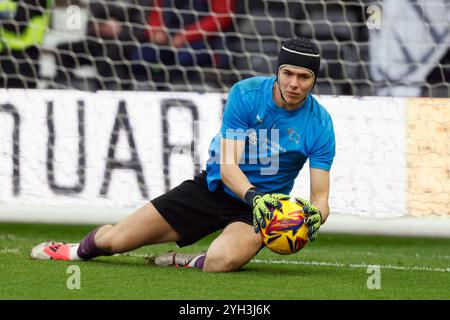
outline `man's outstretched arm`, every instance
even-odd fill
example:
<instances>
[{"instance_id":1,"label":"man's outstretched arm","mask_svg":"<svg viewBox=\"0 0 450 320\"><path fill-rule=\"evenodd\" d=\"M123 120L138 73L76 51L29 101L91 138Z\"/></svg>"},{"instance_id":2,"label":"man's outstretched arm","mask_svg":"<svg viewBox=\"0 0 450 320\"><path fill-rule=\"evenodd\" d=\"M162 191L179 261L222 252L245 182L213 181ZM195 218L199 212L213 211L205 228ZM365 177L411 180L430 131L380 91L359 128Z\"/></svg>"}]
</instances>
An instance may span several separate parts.
<instances>
[{"instance_id":1,"label":"man's outstretched arm","mask_svg":"<svg viewBox=\"0 0 450 320\"><path fill-rule=\"evenodd\" d=\"M260 228L266 226L266 219L271 219L274 211L270 208L280 208L281 204L280 200L289 200L289 195L274 193L264 193L256 189L250 182L246 176L239 167L239 160L241 159L245 145L245 141L226 139L221 139L221 177L224 184L252 207L253 215L253 224L255 232L259 232Z\"/></svg>"},{"instance_id":2,"label":"man's outstretched arm","mask_svg":"<svg viewBox=\"0 0 450 320\"><path fill-rule=\"evenodd\" d=\"M320 169L310 168L310 203L320 210L322 221L322 225L326 221L328 217L330 212L328 200L329 198L330 178L329 171L324 170Z\"/></svg>"},{"instance_id":3,"label":"man's outstretched arm","mask_svg":"<svg viewBox=\"0 0 450 320\"><path fill-rule=\"evenodd\" d=\"M222 138L221 143L221 159L220 168L221 178L224 184L232 191L241 198L245 200L245 195L248 190L254 186L251 184L246 176L239 167L239 162L245 149L245 140L240 140L226 139Z\"/></svg>"},{"instance_id":4,"label":"man's outstretched arm","mask_svg":"<svg viewBox=\"0 0 450 320\"><path fill-rule=\"evenodd\" d=\"M306 223L308 226L308 235L309 241L314 241L317 237L320 226L327 220L330 211L328 203L329 191L329 171L311 168L310 171L310 190L311 188L310 202L300 197L296 197L296 202L302 206L307 218Z\"/></svg>"}]
</instances>

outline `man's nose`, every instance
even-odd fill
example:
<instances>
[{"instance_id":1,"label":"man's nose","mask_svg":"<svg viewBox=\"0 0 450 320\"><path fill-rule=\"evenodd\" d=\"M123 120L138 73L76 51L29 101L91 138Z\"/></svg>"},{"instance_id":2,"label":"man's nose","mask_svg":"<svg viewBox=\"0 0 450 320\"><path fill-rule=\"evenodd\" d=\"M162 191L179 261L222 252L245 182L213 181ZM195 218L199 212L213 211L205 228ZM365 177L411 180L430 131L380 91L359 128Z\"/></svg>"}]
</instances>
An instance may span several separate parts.
<instances>
[{"instance_id":1,"label":"man's nose","mask_svg":"<svg viewBox=\"0 0 450 320\"><path fill-rule=\"evenodd\" d=\"M296 79L291 79L290 83L290 87L295 88L299 87L298 86L298 80Z\"/></svg>"}]
</instances>

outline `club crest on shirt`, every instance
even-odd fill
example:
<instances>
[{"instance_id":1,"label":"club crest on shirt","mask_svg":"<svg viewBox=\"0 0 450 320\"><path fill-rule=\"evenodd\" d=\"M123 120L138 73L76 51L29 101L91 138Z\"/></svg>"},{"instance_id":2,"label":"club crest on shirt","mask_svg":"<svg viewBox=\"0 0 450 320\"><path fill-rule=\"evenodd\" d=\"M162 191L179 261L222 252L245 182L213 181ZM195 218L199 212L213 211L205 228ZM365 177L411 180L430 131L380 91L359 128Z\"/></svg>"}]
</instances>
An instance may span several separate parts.
<instances>
[{"instance_id":1,"label":"club crest on shirt","mask_svg":"<svg viewBox=\"0 0 450 320\"><path fill-rule=\"evenodd\" d=\"M287 129L289 136L289 141L293 141L297 144L299 144L300 140L300 135L298 133L297 134L293 128L289 128Z\"/></svg>"},{"instance_id":2,"label":"club crest on shirt","mask_svg":"<svg viewBox=\"0 0 450 320\"><path fill-rule=\"evenodd\" d=\"M262 124L264 121L265 117L263 118L260 117L258 113L256 116L256 118L257 122Z\"/></svg>"}]
</instances>

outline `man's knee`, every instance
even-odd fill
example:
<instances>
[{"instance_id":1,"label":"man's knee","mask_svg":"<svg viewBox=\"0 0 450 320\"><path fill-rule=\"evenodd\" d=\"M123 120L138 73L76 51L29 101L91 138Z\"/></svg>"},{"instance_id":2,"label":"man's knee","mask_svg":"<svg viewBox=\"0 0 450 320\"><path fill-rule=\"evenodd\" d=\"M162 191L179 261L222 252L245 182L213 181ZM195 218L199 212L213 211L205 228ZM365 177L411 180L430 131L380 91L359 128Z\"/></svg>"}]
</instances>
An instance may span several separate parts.
<instances>
[{"instance_id":1,"label":"man's knee","mask_svg":"<svg viewBox=\"0 0 450 320\"><path fill-rule=\"evenodd\" d=\"M119 235L115 234L112 225L105 225L99 230L95 237L95 243L97 247L101 249L109 252L118 253L123 251L125 246L124 239Z\"/></svg>"},{"instance_id":2,"label":"man's knee","mask_svg":"<svg viewBox=\"0 0 450 320\"><path fill-rule=\"evenodd\" d=\"M99 228L98 229L95 235L94 240L96 243L108 233L113 227L113 225L109 224L105 224L107 225L104 225Z\"/></svg>"},{"instance_id":3,"label":"man's knee","mask_svg":"<svg viewBox=\"0 0 450 320\"><path fill-rule=\"evenodd\" d=\"M239 270L245 263L242 260L235 257L230 257L225 254L209 254L209 252L206 256L205 263L203 269L204 272L231 272Z\"/></svg>"}]
</instances>

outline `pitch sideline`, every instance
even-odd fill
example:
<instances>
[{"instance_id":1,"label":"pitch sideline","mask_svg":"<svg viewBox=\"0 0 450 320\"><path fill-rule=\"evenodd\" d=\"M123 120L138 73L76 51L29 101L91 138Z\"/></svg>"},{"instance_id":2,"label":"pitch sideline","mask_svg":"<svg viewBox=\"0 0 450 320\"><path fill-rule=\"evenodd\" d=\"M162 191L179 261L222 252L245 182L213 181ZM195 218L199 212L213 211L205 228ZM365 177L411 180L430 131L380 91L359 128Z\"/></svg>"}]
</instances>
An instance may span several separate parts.
<instances>
[{"instance_id":1,"label":"pitch sideline","mask_svg":"<svg viewBox=\"0 0 450 320\"><path fill-rule=\"evenodd\" d=\"M329 267L348 268L362 268L366 269L370 266L377 266L381 269L399 270L406 271L426 271L437 272L450 273L450 267L446 268L434 268L426 266L416 266L410 267L390 265L368 264L344 264L336 262L307 261L289 260L283 259L281 260L273 259L252 259L249 263L264 264L279 264L296 265L319 266ZM0 248L0 254L19 254L21 249L15 248ZM114 256L126 256L141 257L143 258L148 256L144 254L132 253L125 253L123 254L117 254Z\"/></svg>"},{"instance_id":2,"label":"pitch sideline","mask_svg":"<svg viewBox=\"0 0 450 320\"><path fill-rule=\"evenodd\" d=\"M370 266L377 266L381 269L387 269L409 271L419 271L446 272L450 272L450 268L434 268L426 266L422 266L406 267L390 265L366 264L344 264L336 262L330 262L308 261L289 260L283 259L284 260L268 259L252 259L249 263L264 264L286 264L299 265L322 266L328 267L351 268L367 268ZM120 254L120 255L138 257L146 257L147 255L143 254L133 253Z\"/></svg>"}]
</instances>

